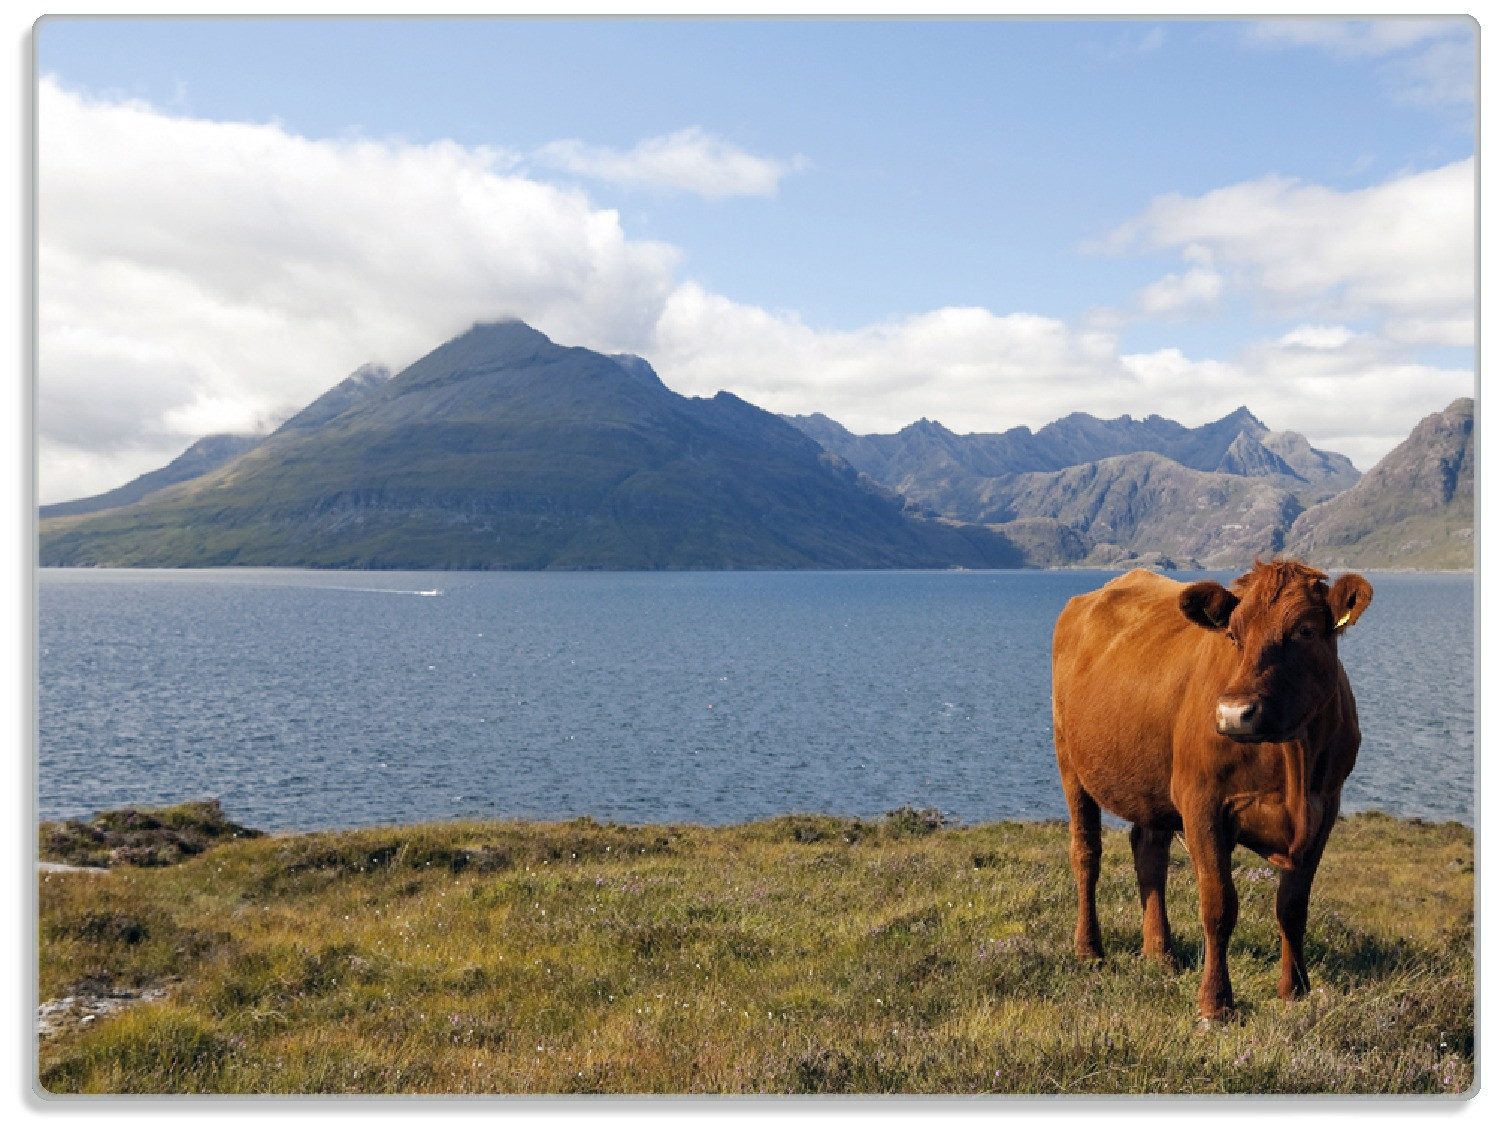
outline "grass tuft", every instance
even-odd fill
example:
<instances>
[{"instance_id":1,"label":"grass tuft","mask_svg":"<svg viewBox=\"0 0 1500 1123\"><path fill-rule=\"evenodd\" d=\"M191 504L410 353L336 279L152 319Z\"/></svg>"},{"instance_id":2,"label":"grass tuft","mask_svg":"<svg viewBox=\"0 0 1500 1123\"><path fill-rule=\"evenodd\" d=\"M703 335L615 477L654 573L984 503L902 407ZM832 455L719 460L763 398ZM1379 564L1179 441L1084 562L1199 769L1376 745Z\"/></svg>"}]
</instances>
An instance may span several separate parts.
<instances>
[{"instance_id":1,"label":"grass tuft","mask_svg":"<svg viewBox=\"0 0 1500 1123\"><path fill-rule=\"evenodd\" d=\"M42 860L87 867L107 867L127 865L151 867L172 865L198 854L217 844L235 839L261 837L264 832L229 821L217 800L205 800L152 809L128 808L99 813L90 821L42 822L39 827L39 856Z\"/></svg>"}]
</instances>

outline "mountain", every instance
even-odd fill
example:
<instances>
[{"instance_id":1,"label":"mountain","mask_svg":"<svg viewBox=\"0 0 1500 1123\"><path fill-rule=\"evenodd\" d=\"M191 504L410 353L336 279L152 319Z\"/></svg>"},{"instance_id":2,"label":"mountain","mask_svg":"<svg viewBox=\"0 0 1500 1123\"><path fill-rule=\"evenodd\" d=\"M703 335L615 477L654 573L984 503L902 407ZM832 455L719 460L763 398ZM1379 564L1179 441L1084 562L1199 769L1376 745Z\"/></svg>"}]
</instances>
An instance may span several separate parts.
<instances>
[{"instance_id":1,"label":"mountain","mask_svg":"<svg viewBox=\"0 0 1500 1123\"><path fill-rule=\"evenodd\" d=\"M121 486L99 495L46 505L39 508L39 517L48 518L81 514L130 505L151 494L169 486L202 476L257 445L263 438L257 435L217 434L199 439L166 466L144 474Z\"/></svg>"},{"instance_id":2,"label":"mountain","mask_svg":"<svg viewBox=\"0 0 1500 1123\"><path fill-rule=\"evenodd\" d=\"M1473 558L1473 403L1466 398L1419 424L1412 436L1362 480L1347 458L1314 448L1298 433L1271 431L1244 408L1195 429L1161 417L1100 419L1078 412L1040 428L961 436L925 418L892 435L858 436L821 414L781 419L724 392L706 400L675 395L643 359L560 346L517 320L477 325L394 376L382 368L363 367L264 438L207 437L170 465L102 496L43 509L41 561L53 565L253 565L432 568L840 568L1053 565L1243 565L1256 555L1290 552L1324 565L1469 566Z\"/></svg>"},{"instance_id":3,"label":"mountain","mask_svg":"<svg viewBox=\"0 0 1500 1123\"><path fill-rule=\"evenodd\" d=\"M266 439L261 435L215 434L198 440L165 467L145 474L119 487L100 495L42 506L38 509L41 519L77 515L129 505L167 487L200 477L248 451ZM281 428L314 429L366 398L391 375L388 368L368 363L284 423Z\"/></svg>"},{"instance_id":4,"label":"mountain","mask_svg":"<svg viewBox=\"0 0 1500 1123\"><path fill-rule=\"evenodd\" d=\"M1044 519L1076 535L1066 554L1051 559L1050 564L1078 562L1114 566L1151 554L1180 564L1209 566L1238 565L1258 555L1268 556L1282 548L1284 530L1300 513L1303 507L1290 491L1266 480L1188 468L1158 453L1138 452L1103 459L1054 472L1025 473L991 480L986 487L975 489L956 507L977 522L1008 527L1015 521L1030 524L1032 537ZM1041 564L1045 555L1029 558Z\"/></svg>"},{"instance_id":5,"label":"mountain","mask_svg":"<svg viewBox=\"0 0 1500 1123\"><path fill-rule=\"evenodd\" d=\"M301 430L305 431L318 429L373 396L393 376L389 368L378 364L365 364L357 369L349 376L284 422L278 431Z\"/></svg>"},{"instance_id":6,"label":"mountain","mask_svg":"<svg viewBox=\"0 0 1500 1123\"><path fill-rule=\"evenodd\" d=\"M1463 397L1419 422L1409 437L1371 469L1353 488L1303 513L1292 526L1287 537L1287 550L1325 567L1470 568L1474 563L1474 401Z\"/></svg>"},{"instance_id":7,"label":"mountain","mask_svg":"<svg viewBox=\"0 0 1500 1123\"><path fill-rule=\"evenodd\" d=\"M1100 419L1078 411L1033 431L1023 425L997 434L959 435L925 418L894 434L858 436L821 414L787 418L799 429L920 509L955 520L986 525L1012 539L1028 565L1084 564L1114 566L1141 562L1237 565L1281 549L1290 524L1309 506L1351 486L1360 476L1347 457L1313 448L1299 433L1273 432L1244 406L1217 420L1193 429L1162 417Z\"/></svg>"},{"instance_id":8,"label":"mountain","mask_svg":"<svg viewBox=\"0 0 1500 1123\"><path fill-rule=\"evenodd\" d=\"M1192 429L1163 417L1101 419L1077 411L1034 432L1023 425L998 434L957 434L925 418L894 434L857 436L822 414L788 417L788 421L874 479L911 499L950 514L944 497L981 486L983 480L1025 473L1054 472L1123 455L1150 452L1194 470L1267 479L1296 495L1302 504L1317 502L1352 485L1360 476L1349 460L1339 454L1313 449L1299 433L1273 433L1244 406L1218 420Z\"/></svg>"},{"instance_id":9,"label":"mountain","mask_svg":"<svg viewBox=\"0 0 1500 1123\"><path fill-rule=\"evenodd\" d=\"M1284 431L1264 434L1258 438L1260 444L1310 485L1303 497L1317 502L1326 496L1347 490L1360 480L1361 474L1347 457L1340 454L1313 448L1304 436L1295 432Z\"/></svg>"},{"instance_id":10,"label":"mountain","mask_svg":"<svg viewBox=\"0 0 1500 1123\"><path fill-rule=\"evenodd\" d=\"M42 522L42 564L174 566L247 565L418 568L738 568L1012 566L1021 556L1005 535L907 512L903 502L784 421L725 392L708 399L682 397L667 389L644 360L558 345L518 320L477 325L390 378L369 378L361 393L321 398L252 449L207 474L150 495L129 507Z\"/></svg>"}]
</instances>

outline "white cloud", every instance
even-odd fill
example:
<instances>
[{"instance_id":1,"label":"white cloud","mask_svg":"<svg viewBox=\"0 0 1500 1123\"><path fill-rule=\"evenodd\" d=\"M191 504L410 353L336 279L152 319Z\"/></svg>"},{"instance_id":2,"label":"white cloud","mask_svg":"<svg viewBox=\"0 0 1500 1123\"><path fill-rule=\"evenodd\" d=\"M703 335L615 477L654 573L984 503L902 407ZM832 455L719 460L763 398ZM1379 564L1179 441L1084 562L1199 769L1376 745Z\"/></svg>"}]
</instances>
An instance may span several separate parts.
<instances>
[{"instance_id":1,"label":"white cloud","mask_svg":"<svg viewBox=\"0 0 1500 1123\"><path fill-rule=\"evenodd\" d=\"M1385 339L1334 327L1301 328L1280 339L1250 346L1237 358L1244 379L1259 388L1251 402L1264 402L1262 419L1275 426L1296 429L1321 447L1333 448L1350 456L1361 469L1367 468L1407 436L1415 422L1460 397L1475 394L1475 378L1472 369L1436 366L1415 362Z\"/></svg>"},{"instance_id":2,"label":"white cloud","mask_svg":"<svg viewBox=\"0 0 1500 1123\"><path fill-rule=\"evenodd\" d=\"M995 432L1023 423L1035 428L1076 409L1102 416L1161 414L1191 425L1213 420L1243 403L1274 429L1296 429L1321 446L1343 451L1365 468L1399 442L1418 419L1473 391L1473 372L1410 363L1390 342L1336 325L1307 325L1227 359L1195 359L1174 348L1138 354L1123 354L1109 329L1072 327L1058 320L1027 314L997 315L981 308L950 308L845 332L815 331L793 316L742 305L685 283L669 299L650 354L671 385L685 393L709 394L723 387L775 412L823 412L857 432L890 432L924 415L959 432Z\"/></svg>"},{"instance_id":3,"label":"white cloud","mask_svg":"<svg viewBox=\"0 0 1500 1123\"><path fill-rule=\"evenodd\" d=\"M1157 26L1150 29L1135 46L1138 53L1151 53L1160 49L1166 40L1166 31L1164 27Z\"/></svg>"},{"instance_id":4,"label":"white cloud","mask_svg":"<svg viewBox=\"0 0 1500 1123\"><path fill-rule=\"evenodd\" d=\"M555 141L541 147L534 156L537 162L572 174L622 184L685 191L712 198L732 196L774 196L782 177L804 165L801 159L788 162L756 156L699 128L689 128L665 136L645 139L626 152L588 144L576 139Z\"/></svg>"},{"instance_id":5,"label":"white cloud","mask_svg":"<svg viewBox=\"0 0 1500 1123\"><path fill-rule=\"evenodd\" d=\"M1194 197L1172 195L1156 198L1142 214L1113 233L1114 248L1179 250L1187 260L1202 262L1207 257L1233 271L1235 283L1256 292L1276 314L1318 314L1348 319L1370 314L1383 319L1388 337L1403 342L1466 346L1473 343L1475 171L1471 158L1432 170L1407 174L1362 190L1343 192L1275 176L1228 186Z\"/></svg>"},{"instance_id":6,"label":"white cloud","mask_svg":"<svg viewBox=\"0 0 1500 1123\"><path fill-rule=\"evenodd\" d=\"M1394 101L1431 106L1472 103L1475 98L1475 23L1466 17L1452 16L1432 19L1392 17L1370 20L1308 19L1279 19L1256 21L1246 26L1245 38L1252 45L1276 48L1300 47L1322 49L1339 58L1377 60Z\"/></svg>"},{"instance_id":7,"label":"white cloud","mask_svg":"<svg viewBox=\"0 0 1500 1123\"><path fill-rule=\"evenodd\" d=\"M158 466L204 432L286 415L368 360L400 367L476 320L514 314L571 343L637 349L648 338L671 287L679 254L668 245L626 238L616 212L595 208L582 193L517 176L506 153L451 144L306 140L278 127L176 118L146 106L92 101L44 79L39 86L39 482L43 501L113 486L145 467Z\"/></svg>"},{"instance_id":8,"label":"white cloud","mask_svg":"<svg viewBox=\"0 0 1500 1123\"><path fill-rule=\"evenodd\" d=\"M1107 39L1090 41L1084 46L1088 52L1102 58L1114 61L1152 54L1160 50L1167 40L1167 29L1159 24L1142 31L1137 27L1131 26ZM1110 24L1100 26L1113 29Z\"/></svg>"},{"instance_id":9,"label":"white cloud","mask_svg":"<svg viewBox=\"0 0 1500 1123\"><path fill-rule=\"evenodd\" d=\"M1389 67L1393 98L1400 103L1432 107L1450 104L1472 103L1476 97L1476 50L1472 39L1450 39L1432 43L1422 50L1397 60Z\"/></svg>"},{"instance_id":10,"label":"white cloud","mask_svg":"<svg viewBox=\"0 0 1500 1123\"><path fill-rule=\"evenodd\" d=\"M787 413L825 412L856 431L890 431L924 415L969 432L1051 420L1055 404L1086 396L1113 356L1113 338L1102 332L1075 332L1060 320L1024 313L998 315L981 308L946 308L849 331L815 330L796 317L736 303L689 283L680 286L666 305L650 355L671 385L685 394L710 394L723 387L773 411Z\"/></svg>"},{"instance_id":11,"label":"white cloud","mask_svg":"<svg viewBox=\"0 0 1500 1123\"><path fill-rule=\"evenodd\" d=\"M1336 350L1349 344L1355 337L1355 333L1343 325L1314 325L1310 324L1301 326L1283 335L1277 342L1279 346L1287 348L1302 348L1320 351Z\"/></svg>"},{"instance_id":12,"label":"white cloud","mask_svg":"<svg viewBox=\"0 0 1500 1123\"><path fill-rule=\"evenodd\" d=\"M301 406L367 360L401 367L475 321L516 314L564 343L645 354L673 389L696 395L727 389L778 413L824 412L859 431L891 431L926 415L962 433L1041 425L1075 409L1102 415L1161 413L1192 425L1246 404L1266 421L1369 461L1398 441L1419 417L1472 390L1472 373L1409 364L1398 344L1466 330L1468 283L1450 259L1470 254L1467 228L1446 213L1473 178L1466 164L1346 196L1284 181L1259 181L1195 199L1158 200L1116 242L1178 251L1190 267L1157 294L1164 306L1211 298L1215 276L1247 277L1278 299L1375 308L1387 317L1384 335L1356 335L1333 313L1307 309L1305 326L1233 356L1195 359L1175 350L1121 354L1119 313L1098 308L1075 324L1032 313L949 306L845 331L822 330L790 314L738 303L679 276L680 256L671 246L628 238L615 212L594 206L582 192L535 181L505 151L376 141L310 141L275 127L177 118L146 106L92 101L43 80L40 86L39 482L43 503L104 490L161 464L206 432L260 428Z\"/></svg>"},{"instance_id":13,"label":"white cloud","mask_svg":"<svg viewBox=\"0 0 1500 1123\"><path fill-rule=\"evenodd\" d=\"M1169 315L1212 304L1217 301L1223 290L1223 276L1211 269L1198 267L1181 274L1168 275L1145 287L1138 296L1138 306L1148 315Z\"/></svg>"},{"instance_id":14,"label":"white cloud","mask_svg":"<svg viewBox=\"0 0 1500 1123\"><path fill-rule=\"evenodd\" d=\"M1246 37L1253 43L1268 46L1303 46L1324 48L1337 54L1352 57L1381 57L1454 36L1469 34L1472 24L1461 18L1433 19L1395 18L1364 20L1347 20L1331 18L1300 18L1296 19L1271 19L1252 22L1246 28Z\"/></svg>"}]
</instances>

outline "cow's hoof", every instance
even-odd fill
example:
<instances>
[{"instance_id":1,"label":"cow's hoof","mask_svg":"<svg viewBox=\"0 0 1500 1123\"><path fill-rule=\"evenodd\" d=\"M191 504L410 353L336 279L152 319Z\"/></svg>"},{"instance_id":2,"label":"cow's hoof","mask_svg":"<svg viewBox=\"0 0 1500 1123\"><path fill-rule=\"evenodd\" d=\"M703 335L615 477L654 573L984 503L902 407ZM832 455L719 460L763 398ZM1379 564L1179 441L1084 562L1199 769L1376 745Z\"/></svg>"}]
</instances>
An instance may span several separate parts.
<instances>
[{"instance_id":1,"label":"cow's hoof","mask_svg":"<svg viewBox=\"0 0 1500 1123\"><path fill-rule=\"evenodd\" d=\"M1212 1011L1199 1011L1196 1020L1196 1028L1206 1031L1219 1028L1239 1020L1238 1012L1232 1007L1227 1007Z\"/></svg>"}]
</instances>

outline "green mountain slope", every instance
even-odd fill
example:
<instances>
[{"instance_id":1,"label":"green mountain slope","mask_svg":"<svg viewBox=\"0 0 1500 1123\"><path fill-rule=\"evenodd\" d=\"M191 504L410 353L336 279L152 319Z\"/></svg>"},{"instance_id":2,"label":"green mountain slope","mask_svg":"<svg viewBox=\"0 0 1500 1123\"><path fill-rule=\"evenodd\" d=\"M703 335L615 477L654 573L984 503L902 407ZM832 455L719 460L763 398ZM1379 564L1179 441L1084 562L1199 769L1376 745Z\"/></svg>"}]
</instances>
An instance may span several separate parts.
<instances>
[{"instance_id":1,"label":"green mountain slope","mask_svg":"<svg viewBox=\"0 0 1500 1123\"><path fill-rule=\"evenodd\" d=\"M289 422L258 446L212 473L164 490L126 509L43 522L41 530L42 564L168 566L250 565L411 568L735 568L1001 566L1019 564L1019 554L1002 535L905 513L902 502L783 421L728 394L690 400L668 390L644 361L557 345L522 323L480 324L311 427Z\"/></svg>"}]
</instances>

